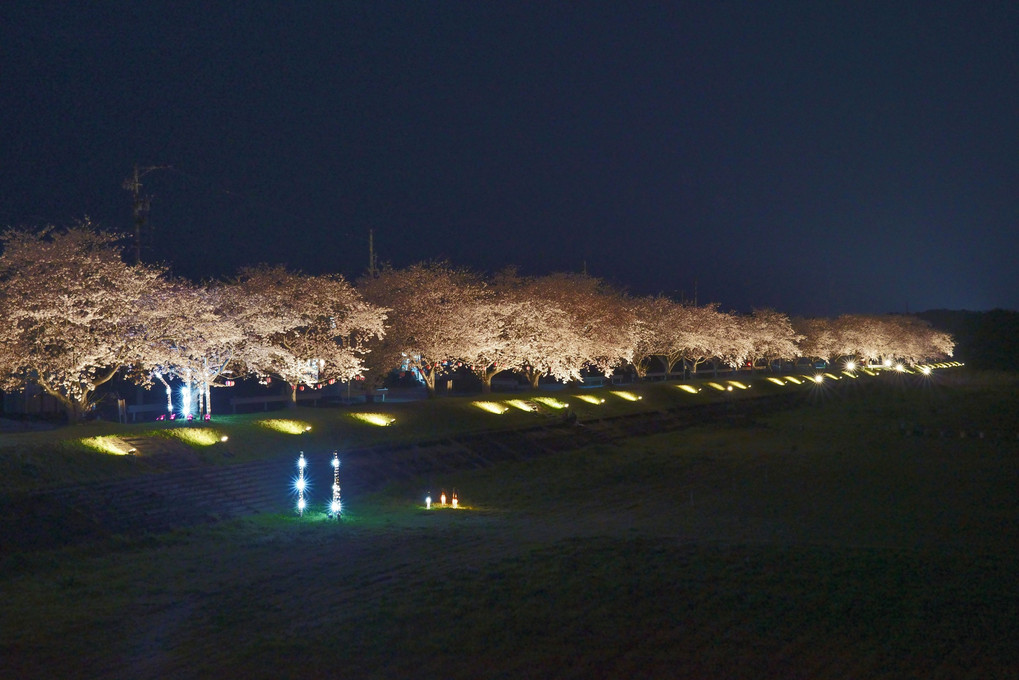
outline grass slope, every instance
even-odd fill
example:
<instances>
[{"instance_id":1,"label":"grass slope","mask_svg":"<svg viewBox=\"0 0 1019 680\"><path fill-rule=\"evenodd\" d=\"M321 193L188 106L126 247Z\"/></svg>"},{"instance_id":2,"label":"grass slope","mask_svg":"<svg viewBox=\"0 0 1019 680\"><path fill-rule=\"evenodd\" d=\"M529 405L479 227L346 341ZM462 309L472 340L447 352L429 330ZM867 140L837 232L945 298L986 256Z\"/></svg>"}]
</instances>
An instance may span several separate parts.
<instances>
[{"instance_id":1,"label":"grass slope","mask_svg":"<svg viewBox=\"0 0 1019 680\"><path fill-rule=\"evenodd\" d=\"M873 382L869 386L815 393L800 407L775 415L607 444L474 471L451 471L442 484L458 489L464 509L423 509L423 482L403 481L353 505L339 523L320 516L267 515L132 540L118 538L80 548L9 555L0 558L0 677L285 677L702 678L895 678L1018 677L1019 661L1013 642L1019 635L1019 515L1015 385L923 386Z\"/></svg>"}]
</instances>

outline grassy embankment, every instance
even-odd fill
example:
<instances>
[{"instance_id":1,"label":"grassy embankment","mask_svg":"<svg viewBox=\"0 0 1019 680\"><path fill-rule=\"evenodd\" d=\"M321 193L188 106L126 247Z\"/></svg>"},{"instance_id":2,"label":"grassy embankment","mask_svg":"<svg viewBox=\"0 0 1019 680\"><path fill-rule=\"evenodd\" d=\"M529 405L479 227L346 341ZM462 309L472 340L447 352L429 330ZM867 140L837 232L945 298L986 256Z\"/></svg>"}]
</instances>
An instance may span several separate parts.
<instances>
[{"instance_id":1,"label":"grassy embankment","mask_svg":"<svg viewBox=\"0 0 1019 680\"><path fill-rule=\"evenodd\" d=\"M317 516L268 515L157 536L3 558L0 576L0 677L623 677L1015 677L1019 672L1019 556L1018 396L1013 382L950 385L918 381L875 381L806 393L802 406L738 426L714 425L449 475L448 488L458 488L463 509L423 509L417 483L406 481L353 505L339 523ZM647 392L640 408L666 408L651 402L675 387L657 386Z\"/></svg>"}]
</instances>

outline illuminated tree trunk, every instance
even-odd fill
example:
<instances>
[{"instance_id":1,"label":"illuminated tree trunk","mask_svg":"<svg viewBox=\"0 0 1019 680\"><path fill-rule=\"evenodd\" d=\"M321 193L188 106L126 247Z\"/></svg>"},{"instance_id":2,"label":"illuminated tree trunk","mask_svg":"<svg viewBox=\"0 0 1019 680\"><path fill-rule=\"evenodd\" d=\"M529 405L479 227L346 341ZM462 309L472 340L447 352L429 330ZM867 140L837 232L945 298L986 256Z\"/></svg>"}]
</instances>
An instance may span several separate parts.
<instances>
[{"instance_id":1,"label":"illuminated tree trunk","mask_svg":"<svg viewBox=\"0 0 1019 680\"><path fill-rule=\"evenodd\" d=\"M164 386L167 402L167 413L168 415L173 413L172 393L172 388L161 373L156 373L155 375Z\"/></svg>"},{"instance_id":2,"label":"illuminated tree trunk","mask_svg":"<svg viewBox=\"0 0 1019 680\"><path fill-rule=\"evenodd\" d=\"M436 397L436 390L435 386L437 366L430 366L432 367L427 366L423 367L420 372L424 378L428 396L430 398Z\"/></svg>"},{"instance_id":3,"label":"illuminated tree trunk","mask_svg":"<svg viewBox=\"0 0 1019 680\"><path fill-rule=\"evenodd\" d=\"M482 392L486 394L491 393L491 385L493 377L499 373L503 372L505 369L498 369L496 364L490 366L482 368L476 368L472 371L480 380L482 384Z\"/></svg>"},{"instance_id":4,"label":"illuminated tree trunk","mask_svg":"<svg viewBox=\"0 0 1019 680\"><path fill-rule=\"evenodd\" d=\"M524 370L524 374L530 385L531 390L536 391L538 389L540 378L543 374L542 372L537 370L531 366L527 366Z\"/></svg>"},{"instance_id":5,"label":"illuminated tree trunk","mask_svg":"<svg viewBox=\"0 0 1019 680\"><path fill-rule=\"evenodd\" d=\"M641 383L646 377L648 370L650 361L650 357L644 357L633 362L632 364L638 379Z\"/></svg>"}]
</instances>

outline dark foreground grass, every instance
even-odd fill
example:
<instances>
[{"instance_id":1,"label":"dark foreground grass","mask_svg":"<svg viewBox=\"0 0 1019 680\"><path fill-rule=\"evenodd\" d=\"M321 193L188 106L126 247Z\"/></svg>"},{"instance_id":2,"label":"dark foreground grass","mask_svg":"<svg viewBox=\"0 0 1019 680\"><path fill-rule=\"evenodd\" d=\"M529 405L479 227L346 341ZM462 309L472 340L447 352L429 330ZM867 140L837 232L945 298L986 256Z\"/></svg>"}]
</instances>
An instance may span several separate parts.
<instances>
[{"instance_id":1,"label":"dark foreground grass","mask_svg":"<svg viewBox=\"0 0 1019 680\"><path fill-rule=\"evenodd\" d=\"M374 497L354 499L344 520L272 514L169 534L0 557L0 677L162 677L728 678L902 678L1019 677L1019 556L1019 445L1007 434L1016 408L1014 390L928 391L866 390L821 395L811 404L769 418L646 438L392 486ZM465 509L425 511L420 505L423 491L457 487Z\"/></svg>"}]
</instances>

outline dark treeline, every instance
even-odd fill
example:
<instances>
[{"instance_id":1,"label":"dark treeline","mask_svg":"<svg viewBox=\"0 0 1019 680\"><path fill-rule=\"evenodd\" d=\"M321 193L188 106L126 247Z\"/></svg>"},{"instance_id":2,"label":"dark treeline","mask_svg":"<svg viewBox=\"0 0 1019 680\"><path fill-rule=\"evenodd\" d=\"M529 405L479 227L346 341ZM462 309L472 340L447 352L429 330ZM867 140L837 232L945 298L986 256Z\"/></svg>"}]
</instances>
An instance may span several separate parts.
<instances>
[{"instance_id":1,"label":"dark treeline","mask_svg":"<svg viewBox=\"0 0 1019 680\"><path fill-rule=\"evenodd\" d=\"M954 358L977 370L999 370L1016 371L1019 354L1019 312L1000 309L988 311L945 310L939 309L917 313L918 317L929 322L934 328L951 334L956 342Z\"/></svg>"}]
</instances>

